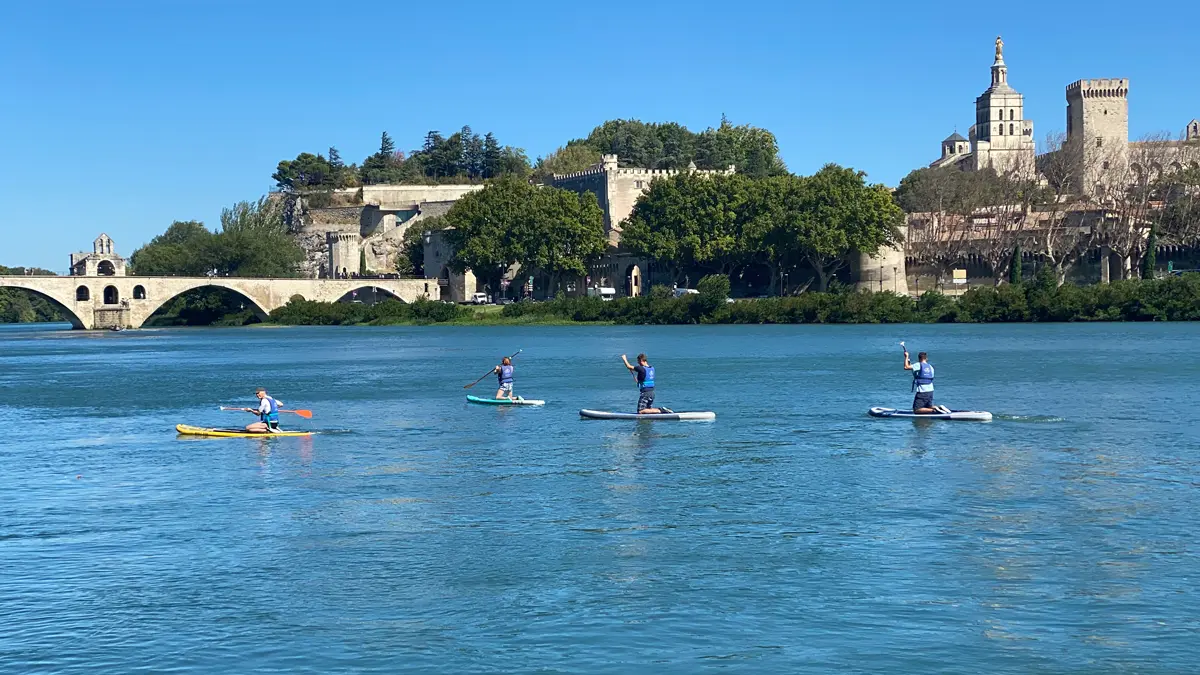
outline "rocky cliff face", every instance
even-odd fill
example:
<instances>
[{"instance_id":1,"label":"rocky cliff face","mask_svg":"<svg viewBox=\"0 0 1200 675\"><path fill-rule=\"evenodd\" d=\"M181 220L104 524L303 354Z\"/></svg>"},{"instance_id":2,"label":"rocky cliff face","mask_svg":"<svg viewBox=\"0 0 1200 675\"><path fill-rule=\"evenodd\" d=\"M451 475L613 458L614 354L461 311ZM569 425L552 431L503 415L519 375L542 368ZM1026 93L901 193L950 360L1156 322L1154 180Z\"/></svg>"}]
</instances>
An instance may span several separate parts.
<instances>
[{"instance_id":1,"label":"rocky cliff face","mask_svg":"<svg viewBox=\"0 0 1200 675\"><path fill-rule=\"evenodd\" d=\"M298 244L305 252L306 258L300 267L303 275L310 278L316 278L329 268L329 256L327 238L327 233L359 233L362 214L362 206L338 206L323 208L310 208L304 200L293 196L288 196L285 205L285 223Z\"/></svg>"}]
</instances>

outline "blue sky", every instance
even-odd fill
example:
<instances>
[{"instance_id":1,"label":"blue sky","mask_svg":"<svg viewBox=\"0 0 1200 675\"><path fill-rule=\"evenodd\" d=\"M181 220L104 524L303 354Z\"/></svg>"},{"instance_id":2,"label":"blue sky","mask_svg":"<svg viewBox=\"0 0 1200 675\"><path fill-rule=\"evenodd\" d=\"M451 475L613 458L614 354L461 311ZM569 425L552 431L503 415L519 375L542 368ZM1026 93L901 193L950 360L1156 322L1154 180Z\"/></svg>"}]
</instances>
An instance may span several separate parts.
<instances>
[{"instance_id":1,"label":"blue sky","mask_svg":"<svg viewBox=\"0 0 1200 675\"><path fill-rule=\"evenodd\" d=\"M956 129L966 136L975 97L988 86L994 37L1004 35L1010 83L1024 94L1037 138L1065 127L1064 85L1084 77L1130 77L1131 137L1164 130L1176 135L1200 110L1200 88L1195 87L1194 23L1184 2L806 3L776 1L548 3L459 2L292 2L157 1L65 2L0 2L0 264L41 266L64 272L69 251L84 250L104 230L126 255L176 220L197 219L215 226L222 207L266 193L277 161L336 145L349 163L376 150L380 132L387 129L402 150L417 147L430 128L449 133L466 124L526 150L532 160L612 117L681 122L696 131L718 123L721 115L772 130L791 171L807 174L830 161L852 166L889 185L937 156L940 140Z\"/></svg>"}]
</instances>

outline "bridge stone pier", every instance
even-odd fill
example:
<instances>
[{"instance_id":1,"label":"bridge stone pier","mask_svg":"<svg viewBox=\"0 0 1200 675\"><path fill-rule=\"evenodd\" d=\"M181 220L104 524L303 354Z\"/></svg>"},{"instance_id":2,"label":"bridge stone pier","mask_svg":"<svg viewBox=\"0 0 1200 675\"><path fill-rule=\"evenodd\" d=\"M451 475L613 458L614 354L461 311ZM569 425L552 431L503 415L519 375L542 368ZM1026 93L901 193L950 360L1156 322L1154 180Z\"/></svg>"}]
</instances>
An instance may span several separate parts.
<instances>
[{"instance_id":1,"label":"bridge stone pier","mask_svg":"<svg viewBox=\"0 0 1200 675\"><path fill-rule=\"evenodd\" d=\"M304 279L282 278L104 276L0 276L0 287L24 289L45 297L58 306L76 329L138 328L156 311L174 297L191 290L207 287L224 288L241 295L260 317L265 319L270 312L284 305L296 295L311 301L336 302L356 291L371 290L407 303L422 298L440 300L440 290L436 279Z\"/></svg>"}]
</instances>

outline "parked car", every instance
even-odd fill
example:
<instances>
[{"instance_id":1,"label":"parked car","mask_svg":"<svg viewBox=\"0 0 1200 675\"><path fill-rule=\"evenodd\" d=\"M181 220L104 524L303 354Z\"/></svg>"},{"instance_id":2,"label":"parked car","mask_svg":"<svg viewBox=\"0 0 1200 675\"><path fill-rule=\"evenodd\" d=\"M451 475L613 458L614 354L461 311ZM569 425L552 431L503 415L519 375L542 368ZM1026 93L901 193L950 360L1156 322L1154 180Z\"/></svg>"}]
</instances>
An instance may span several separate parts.
<instances>
[{"instance_id":1,"label":"parked car","mask_svg":"<svg viewBox=\"0 0 1200 675\"><path fill-rule=\"evenodd\" d=\"M675 297L681 297L685 295L699 294L699 291L695 289L685 288L675 288L673 292Z\"/></svg>"},{"instance_id":2,"label":"parked car","mask_svg":"<svg viewBox=\"0 0 1200 675\"><path fill-rule=\"evenodd\" d=\"M488 304L488 297L486 293L481 292L473 293L470 299L470 303L476 305L483 305Z\"/></svg>"},{"instance_id":3,"label":"parked car","mask_svg":"<svg viewBox=\"0 0 1200 675\"><path fill-rule=\"evenodd\" d=\"M496 300L496 305L503 305L512 304L514 301L510 298L505 297L501 297Z\"/></svg>"}]
</instances>

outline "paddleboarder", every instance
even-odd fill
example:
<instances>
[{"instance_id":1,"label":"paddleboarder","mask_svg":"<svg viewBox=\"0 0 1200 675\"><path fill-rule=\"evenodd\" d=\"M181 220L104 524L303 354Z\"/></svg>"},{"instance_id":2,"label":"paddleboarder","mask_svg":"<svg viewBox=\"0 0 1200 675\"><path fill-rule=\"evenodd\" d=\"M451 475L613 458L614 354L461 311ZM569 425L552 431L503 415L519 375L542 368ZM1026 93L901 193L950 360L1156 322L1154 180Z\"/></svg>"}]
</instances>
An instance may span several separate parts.
<instances>
[{"instance_id":1,"label":"paddleboarder","mask_svg":"<svg viewBox=\"0 0 1200 675\"><path fill-rule=\"evenodd\" d=\"M514 368L510 357L504 357L500 365L496 366L493 372L497 375L498 379L499 387L494 398L498 400L505 399L512 401L514 400L513 391Z\"/></svg>"},{"instance_id":2,"label":"paddleboarder","mask_svg":"<svg viewBox=\"0 0 1200 675\"><path fill-rule=\"evenodd\" d=\"M915 394L912 406L913 412L917 414L949 414L951 411L943 406L935 406L933 402L934 382L934 367L926 361L928 357L926 352L918 352L918 364L911 363L909 353L905 347L904 352L904 369L912 371L913 375L913 382L912 387Z\"/></svg>"},{"instance_id":3,"label":"paddleboarder","mask_svg":"<svg viewBox=\"0 0 1200 675\"><path fill-rule=\"evenodd\" d=\"M255 390L259 403L257 409L245 409L258 415L259 421L245 426L246 432L261 433L272 433L280 431L278 414L282 403L270 396L265 388L260 387Z\"/></svg>"},{"instance_id":4,"label":"paddleboarder","mask_svg":"<svg viewBox=\"0 0 1200 675\"><path fill-rule=\"evenodd\" d=\"M626 354L621 355L624 365L629 371L634 373L639 390L639 397L636 411L640 414L649 414L672 413L670 409L653 407L655 394L655 368L647 362L645 353L637 355L637 365L629 363Z\"/></svg>"}]
</instances>

